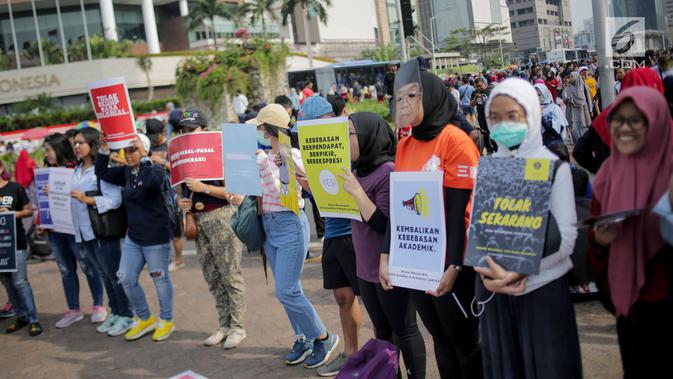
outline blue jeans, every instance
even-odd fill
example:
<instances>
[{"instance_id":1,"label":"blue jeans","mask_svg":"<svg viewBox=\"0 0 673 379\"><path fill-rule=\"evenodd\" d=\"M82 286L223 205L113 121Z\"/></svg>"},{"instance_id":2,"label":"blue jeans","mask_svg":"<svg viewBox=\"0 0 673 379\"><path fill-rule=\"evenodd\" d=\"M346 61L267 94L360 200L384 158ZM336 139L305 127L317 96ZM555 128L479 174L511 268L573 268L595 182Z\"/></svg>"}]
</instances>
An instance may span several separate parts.
<instances>
[{"instance_id":1,"label":"blue jeans","mask_svg":"<svg viewBox=\"0 0 673 379\"><path fill-rule=\"evenodd\" d=\"M48 236L48 241L52 251L56 259L60 272L68 309L73 310L79 310L79 281L77 273L77 268L78 262L81 269L85 275L92 295L94 307L103 305L103 282L99 274L91 261L91 257L81 255L81 251L76 245L74 236L68 234L49 231Z\"/></svg>"},{"instance_id":2,"label":"blue jeans","mask_svg":"<svg viewBox=\"0 0 673 379\"><path fill-rule=\"evenodd\" d=\"M149 274L156 287L160 308L160 319L168 321L172 321L173 295L173 288L168 269L170 252L170 242L163 244L147 246L143 246L136 243L127 236L124 240L122 256L118 276L125 291L137 316L146 321L151 315L144 291L138 282L139 276L146 262L149 267Z\"/></svg>"},{"instance_id":3,"label":"blue jeans","mask_svg":"<svg viewBox=\"0 0 673 379\"><path fill-rule=\"evenodd\" d=\"M263 223L266 236L264 247L275 281L275 295L283 306L296 336L304 336L311 341L323 334L326 330L314 307L306 297L303 291L300 280L304 265L304 261L308 247L310 234L308 220L303 210L298 218L294 213L288 211L263 214Z\"/></svg>"},{"instance_id":4,"label":"blue jeans","mask_svg":"<svg viewBox=\"0 0 673 379\"><path fill-rule=\"evenodd\" d=\"M120 239L108 240L104 240L100 239L77 243L81 256L89 259L102 279L107 293L112 314L125 317L132 317L132 312L130 308L128 299L117 277L117 272L119 268L121 256Z\"/></svg>"},{"instance_id":5,"label":"blue jeans","mask_svg":"<svg viewBox=\"0 0 673 379\"><path fill-rule=\"evenodd\" d=\"M28 280L27 269L27 250L17 250L17 272L0 273L0 280L5 287L9 296L9 302L13 305L17 318L23 318L32 323L38 322L37 313L32 289Z\"/></svg>"}]
</instances>

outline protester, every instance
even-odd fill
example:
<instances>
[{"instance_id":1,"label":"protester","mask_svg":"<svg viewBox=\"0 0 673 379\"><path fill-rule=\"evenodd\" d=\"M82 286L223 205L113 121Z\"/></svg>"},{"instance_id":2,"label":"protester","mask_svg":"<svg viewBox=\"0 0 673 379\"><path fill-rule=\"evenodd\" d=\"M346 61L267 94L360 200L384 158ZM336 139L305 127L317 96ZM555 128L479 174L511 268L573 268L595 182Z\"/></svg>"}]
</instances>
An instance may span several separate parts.
<instances>
[{"instance_id":1,"label":"protester","mask_svg":"<svg viewBox=\"0 0 673 379\"><path fill-rule=\"evenodd\" d=\"M390 64L388 67L388 72L385 74L383 83L385 88L385 99L388 99L389 113L390 117L394 119L394 107L395 101L394 96L394 85L396 74L398 68L398 64ZM405 125L396 125L397 129L402 127Z\"/></svg>"},{"instance_id":2,"label":"protester","mask_svg":"<svg viewBox=\"0 0 673 379\"><path fill-rule=\"evenodd\" d=\"M351 220L343 218L325 218L324 225L324 236L322 257L323 285L325 289L332 290L339 309L339 315L342 327L345 351L341 353L330 363L318 369L318 375L323 376L333 376L337 374L348 358L359 349L358 337L362 322L361 310L357 298L360 294L356 270L356 259L351 230ZM300 121L329 118L342 115L343 109L343 100L334 98L333 102L341 102L341 109L337 110L321 96L315 96L305 101L300 110Z\"/></svg>"},{"instance_id":3,"label":"protester","mask_svg":"<svg viewBox=\"0 0 673 379\"><path fill-rule=\"evenodd\" d=\"M466 224L474 178L469 172L475 172L479 158L479 152L468 136L462 131L450 124L455 108L450 107L450 97L439 78L426 71L419 72L417 61L408 61L401 67L396 80L397 112L398 124L412 124L412 135L398 144L395 166L395 171L444 171L443 180L445 199L447 255L445 271L436 290L426 293L416 290L409 290L421 319L433 338L436 359L442 379L457 376L468 378L478 378L482 377L481 354L478 339L478 319L464 312L474 295L475 272L470 269L463 269L462 264L466 233ZM385 290L392 290L388 273L388 254L381 254L380 281ZM390 251L384 247L384 252Z\"/></svg>"},{"instance_id":4,"label":"protester","mask_svg":"<svg viewBox=\"0 0 673 379\"><path fill-rule=\"evenodd\" d=\"M86 255L76 244L74 235L55 231L49 229L47 238L51 249L58 265L68 308L63 317L55 323L56 328L65 328L84 318L79 306L79 282L77 271L78 263L85 276L92 295L94 310L92 317L100 317L103 313L96 314L95 310L103 309L103 281L92 261L95 257ZM44 139L45 158L48 167L56 167L75 168L76 160L72 147L66 135L55 133ZM101 322L97 319L93 321Z\"/></svg>"},{"instance_id":5,"label":"protester","mask_svg":"<svg viewBox=\"0 0 673 379\"><path fill-rule=\"evenodd\" d=\"M33 210L25 190L22 186L14 182L10 182L6 176L4 164L0 160L0 212L14 212L16 232L16 272L0 272L0 279L7 292L9 301L12 305L15 319L6 330L6 334L13 333L29 325L29 334L34 337L42 333L43 329L39 322L32 288L29 282L27 270L27 259L28 255L26 239L22 219L33 216Z\"/></svg>"},{"instance_id":6,"label":"protester","mask_svg":"<svg viewBox=\"0 0 673 379\"><path fill-rule=\"evenodd\" d=\"M91 322L104 322L96 329L100 333L106 333L111 336L117 336L123 334L132 324L132 314L127 297L118 281L117 274L121 257L120 242L119 238L97 238L93 230L88 207L94 207L99 215L118 208L122 205L122 197L120 188L103 179L95 173L95 163L99 146L100 132L93 128L87 127L78 130L74 136L74 152L78 162L74 172L71 190L71 203L76 244L80 255L89 258L102 279L108 296L111 314L106 320L106 310L102 307L95 307ZM93 191L98 195L88 196L89 191Z\"/></svg>"},{"instance_id":7,"label":"protester","mask_svg":"<svg viewBox=\"0 0 673 379\"><path fill-rule=\"evenodd\" d=\"M472 96L475 90L473 86L470 84L470 80L468 76L463 76L462 81L463 85L458 88L460 96L460 102L462 113L472 125L476 124L475 113L474 109L471 104Z\"/></svg>"},{"instance_id":8,"label":"protester","mask_svg":"<svg viewBox=\"0 0 673 379\"><path fill-rule=\"evenodd\" d=\"M543 135L543 142L545 141L544 134L544 124L549 125L561 140L560 143L563 143L562 138L563 133L568 124L568 122L560 107L553 101L552 95L546 85L540 84L536 84L535 87L539 101L539 103L542 107Z\"/></svg>"},{"instance_id":9,"label":"protester","mask_svg":"<svg viewBox=\"0 0 673 379\"><path fill-rule=\"evenodd\" d=\"M493 153L498 149L495 143L491 140L484 110L485 109L485 105L488 100L490 92L484 78L478 78L475 82L475 90L472 95L470 106L477 109L477 114L478 124L483 136L485 146L489 155Z\"/></svg>"},{"instance_id":10,"label":"protester","mask_svg":"<svg viewBox=\"0 0 673 379\"><path fill-rule=\"evenodd\" d=\"M260 171L263 192L262 203L263 214L262 219L266 237L264 248L275 279L275 294L283 306L297 338L285 361L289 366L303 363L306 368L315 368L325 364L337 346L339 339L338 335L328 332L313 306L304 294L300 280L304 265L304 259L309 243L309 224L303 209L305 201L301 197L301 185L297 180L297 194L300 211L298 216L280 203L281 186L287 186L280 180L288 180L286 163L282 157L278 137L281 132L287 134L290 119L286 111L279 104L270 104L261 110L257 118L258 126L264 130L265 137L271 139L272 149L268 154L260 150L257 154L257 161ZM299 175L303 174L303 166L299 150L292 149L293 160L298 170Z\"/></svg>"},{"instance_id":11,"label":"protester","mask_svg":"<svg viewBox=\"0 0 673 379\"><path fill-rule=\"evenodd\" d=\"M121 167L108 167L109 159L109 150L105 144L101 145L95 166L96 175L102 180L124 188L124 199L128 223L128 230L123 245L123 252L118 273L119 282L123 287L137 317L131 329L126 332L125 339L129 341L138 339L154 330L152 341L161 341L167 339L175 329L173 318L173 288L168 269L170 253L171 225L171 217L166 206L165 196L171 196L163 190L167 185L167 179L162 166L153 164L148 156L150 141L144 134L138 134L136 140L129 146L123 149L129 166ZM147 262L149 269L149 275L156 287L160 306L160 322L151 313L143 290L138 282L140 273Z\"/></svg>"},{"instance_id":12,"label":"protester","mask_svg":"<svg viewBox=\"0 0 673 379\"><path fill-rule=\"evenodd\" d=\"M558 92L559 82L556 77L554 72L552 70L548 70L546 74L545 85L548 89L551 95L552 101L553 102L555 102L558 97Z\"/></svg>"},{"instance_id":13,"label":"protester","mask_svg":"<svg viewBox=\"0 0 673 379\"><path fill-rule=\"evenodd\" d=\"M614 309L617 319L617 332L625 378L656 377L667 369L672 350L668 342L673 336L673 327L670 322L673 317L673 300L670 283L673 272L673 247L665 242L661 233L659 216L647 212L595 229L590 257L604 291ZM613 146L612 155L604 162L595 179L592 214L600 215L649 207L666 195L673 172L673 134L667 101L657 90L644 87L624 88L611 107L607 116Z\"/></svg>"},{"instance_id":14,"label":"protester","mask_svg":"<svg viewBox=\"0 0 673 379\"><path fill-rule=\"evenodd\" d=\"M205 278L216 304L219 316L219 328L203 342L207 346L214 346L224 341L222 348L227 349L235 348L247 337L244 326L245 306L245 286L241 269L242 244L236 236L231 226L231 218L236 212L236 206L240 205L242 197L228 193L224 181L220 180L210 181L201 181L189 178L182 184L179 204L184 212L192 212L198 233L196 241L197 255ZM208 129L208 122L200 110L192 110L184 113L179 125L181 134L200 132Z\"/></svg>"},{"instance_id":15,"label":"protester","mask_svg":"<svg viewBox=\"0 0 673 379\"><path fill-rule=\"evenodd\" d=\"M587 129L591 124L591 117L588 103L586 85L578 72L573 71L568 78L563 91L563 98L567 106L566 113L566 117L570 124L569 127L573 143L576 144L582 136L586 133Z\"/></svg>"},{"instance_id":16,"label":"protester","mask_svg":"<svg viewBox=\"0 0 673 379\"><path fill-rule=\"evenodd\" d=\"M622 82L626 74L624 69L622 68L617 68L614 73L615 79L615 94L618 95L621 89Z\"/></svg>"},{"instance_id":17,"label":"protester","mask_svg":"<svg viewBox=\"0 0 673 379\"><path fill-rule=\"evenodd\" d=\"M238 116L240 122L244 122L245 113L248 107L249 103L247 97L239 90L237 90L235 95L232 101L232 107L234 111Z\"/></svg>"},{"instance_id":18,"label":"protester","mask_svg":"<svg viewBox=\"0 0 673 379\"><path fill-rule=\"evenodd\" d=\"M313 82L309 80L304 87L302 91L302 97L300 103L300 105L309 98L314 95L313 86Z\"/></svg>"}]
</instances>

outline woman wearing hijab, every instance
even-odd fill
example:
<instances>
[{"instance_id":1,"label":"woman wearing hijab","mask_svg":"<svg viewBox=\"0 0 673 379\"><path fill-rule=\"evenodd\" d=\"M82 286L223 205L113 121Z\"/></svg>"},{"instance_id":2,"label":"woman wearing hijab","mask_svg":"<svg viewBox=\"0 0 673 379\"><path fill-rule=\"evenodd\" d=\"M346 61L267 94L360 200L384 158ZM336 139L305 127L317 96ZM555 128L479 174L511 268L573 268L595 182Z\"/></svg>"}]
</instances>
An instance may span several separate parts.
<instances>
[{"instance_id":1,"label":"woman wearing hijab","mask_svg":"<svg viewBox=\"0 0 673 379\"><path fill-rule=\"evenodd\" d=\"M574 71L571 74L567 85L563 92L563 99L567 105L566 112L566 117L570 124L570 130L573 143L576 144L585 133L591 124L591 118L588 99L588 90L582 78L578 72Z\"/></svg>"},{"instance_id":2,"label":"woman wearing hijab","mask_svg":"<svg viewBox=\"0 0 673 379\"><path fill-rule=\"evenodd\" d=\"M554 164L555 174L550 197L550 215L557 227L551 221L539 274L526 277L519 273L507 271L491 258L486 258L489 268L475 267L482 280L477 283L477 301L484 306L480 322L485 378L582 378L580 349L574 311L565 274L572 268L571 256L577 234L575 208L567 205L574 204L572 177L568 163ZM489 124L499 148L493 159L509 157L548 159L554 161L559 159L542 145L539 102L533 87L527 82L517 79L511 79L503 82L494 90L486 106Z\"/></svg>"},{"instance_id":3,"label":"woman wearing hijab","mask_svg":"<svg viewBox=\"0 0 673 379\"><path fill-rule=\"evenodd\" d=\"M20 150L20 152L15 165L15 173L14 173L16 182L26 189L30 186L34 178L35 163L30 157L26 149Z\"/></svg>"},{"instance_id":4,"label":"woman wearing hijab","mask_svg":"<svg viewBox=\"0 0 673 379\"><path fill-rule=\"evenodd\" d=\"M673 247L665 242L661 233L659 216L646 212L617 224L597 228L589 254L604 290L607 291L617 317L617 330L625 378L657 377L668 371L670 358L673 352L670 342L673 337L673 296L671 282L673 275ZM611 156L603 165L595 178L592 214L600 215L652 206L667 193L673 169L673 133L667 101L657 90L644 87L634 87L622 91L613 104L607 116L613 147Z\"/></svg>"},{"instance_id":5,"label":"woman wearing hijab","mask_svg":"<svg viewBox=\"0 0 673 379\"><path fill-rule=\"evenodd\" d=\"M549 69L546 73L546 75L545 84L551 94L552 102L555 102L558 96L558 85L559 83L557 79L554 71L550 70Z\"/></svg>"},{"instance_id":6,"label":"woman wearing hijab","mask_svg":"<svg viewBox=\"0 0 673 379\"><path fill-rule=\"evenodd\" d=\"M450 123L456 108L451 106L453 97L449 95L438 77L426 71L419 72L417 61L408 61L399 69L395 83L396 125L412 124L412 134L398 144L395 167L395 171L442 171L445 197L446 238L447 245L445 270L437 289L426 293L416 290L409 290L421 319L433 338L436 360L442 378L456 377L471 378L482 378L481 353L478 341L478 319L465 312L474 296L475 272L471 269L463 269L462 263L466 234L466 220L469 216L469 206L475 178L469 173L476 170L480 154L475 145L466 134ZM384 289L389 290L393 289L388 274L388 247L384 246L379 273L379 279Z\"/></svg>"},{"instance_id":7,"label":"woman wearing hijab","mask_svg":"<svg viewBox=\"0 0 673 379\"><path fill-rule=\"evenodd\" d=\"M568 126L568 122L560 107L553 101L552 93L551 93L546 85L540 84L536 84L535 87L542 109L542 117L548 121L552 127L558 134L562 135L564 128Z\"/></svg>"},{"instance_id":8,"label":"woman wearing hijab","mask_svg":"<svg viewBox=\"0 0 673 379\"><path fill-rule=\"evenodd\" d=\"M388 224L390 203L389 177L394 168L395 153L397 142L393 131L381 117L372 112L350 114L349 128L351 159L354 163L352 173L344 169L344 189L354 197L360 209L363 221L352 221L353 244L355 248L357 273L360 292L367 311L374 326L376 338L397 343L402 353L409 378L425 378L425 346L416 321L416 313L408 290L400 287L386 292L379 282L379 257L381 248L384 244L386 228Z\"/></svg>"},{"instance_id":9,"label":"woman wearing hijab","mask_svg":"<svg viewBox=\"0 0 673 379\"><path fill-rule=\"evenodd\" d=\"M603 163L610 155L610 147L612 143L608 125L607 116L609 113L612 105L608 105L593 122L589 130L580 140L576 145L573 151L573 158L583 167L595 175ZM621 91L636 86L643 86L653 88L664 94L664 85L659 75L654 71L647 67L630 70L622 80Z\"/></svg>"}]
</instances>

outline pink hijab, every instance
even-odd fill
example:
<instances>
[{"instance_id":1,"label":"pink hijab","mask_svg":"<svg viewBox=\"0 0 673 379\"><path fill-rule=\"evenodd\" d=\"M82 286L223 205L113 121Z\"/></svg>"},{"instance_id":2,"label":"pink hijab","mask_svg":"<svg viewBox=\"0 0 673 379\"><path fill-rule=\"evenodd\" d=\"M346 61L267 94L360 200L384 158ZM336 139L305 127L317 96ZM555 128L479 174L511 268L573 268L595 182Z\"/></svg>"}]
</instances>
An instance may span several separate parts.
<instances>
[{"instance_id":1,"label":"pink hijab","mask_svg":"<svg viewBox=\"0 0 673 379\"><path fill-rule=\"evenodd\" d=\"M669 181L673 172L673 129L671 125L671 117L666 98L654 88L638 86L627 89L621 92L610 109L610 115L625 101L633 101L649 123L646 140L640 151L630 156L622 155L613 143L612 154L604 163L596 176L594 184L594 194L601 207L602 214L622 211L654 205L668 189ZM659 217L649 212L648 214L625 221L616 240L610 246L610 255L608 267L608 280L612 299L617 311L618 315L628 315L631 308L639 298L640 292L646 281L646 266L665 244L660 234Z\"/></svg>"},{"instance_id":2,"label":"pink hijab","mask_svg":"<svg viewBox=\"0 0 673 379\"><path fill-rule=\"evenodd\" d=\"M24 148L19 154L15 166L15 178L16 182L25 188L28 188L33 180L34 176L34 171L36 164L30 157L27 151Z\"/></svg>"}]
</instances>

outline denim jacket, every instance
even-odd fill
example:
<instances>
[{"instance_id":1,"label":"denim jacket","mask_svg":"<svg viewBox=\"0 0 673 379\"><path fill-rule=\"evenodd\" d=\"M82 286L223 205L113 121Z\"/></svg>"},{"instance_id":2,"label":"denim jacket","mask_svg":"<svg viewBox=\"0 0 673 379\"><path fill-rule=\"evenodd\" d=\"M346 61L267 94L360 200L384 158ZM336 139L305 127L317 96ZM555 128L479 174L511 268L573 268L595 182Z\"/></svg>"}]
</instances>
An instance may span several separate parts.
<instances>
[{"instance_id":1,"label":"denim jacket","mask_svg":"<svg viewBox=\"0 0 673 379\"><path fill-rule=\"evenodd\" d=\"M654 212L661 217L660 222L661 233L662 237L668 244L673 245L673 212L668 192L666 192L654 209Z\"/></svg>"},{"instance_id":2,"label":"denim jacket","mask_svg":"<svg viewBox=\"0 0 673 379\"><path fill-rule=\"evenodd\" d=\"M76 242L90 241L96 238L94 234L88 212L88 205L72 198L71 203ZM122 203L121 187L113 185L101 180L100 185L101 196L94 197L97 209L100 214L120 207ZM94 164L84 171L81 164L75 168L71 189L85 192L98 190L98 185Z\"/></svg>"}]
</instances>

